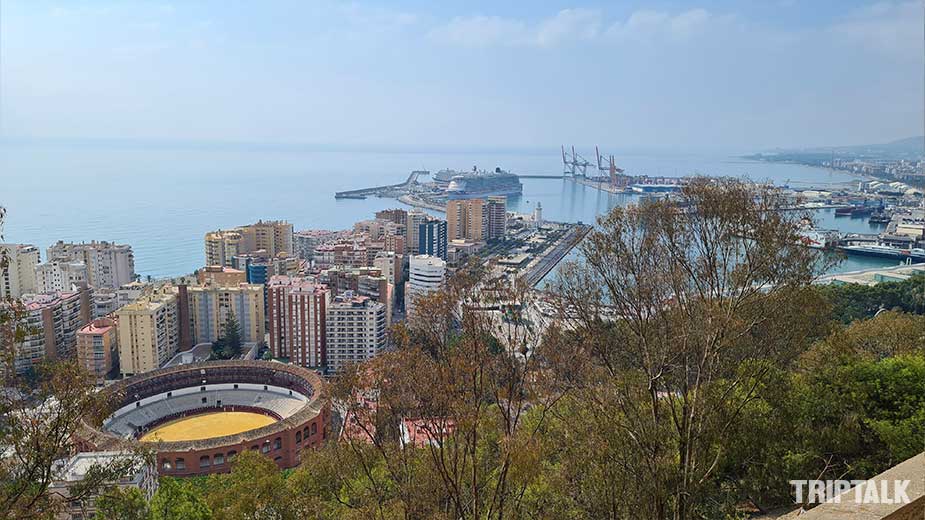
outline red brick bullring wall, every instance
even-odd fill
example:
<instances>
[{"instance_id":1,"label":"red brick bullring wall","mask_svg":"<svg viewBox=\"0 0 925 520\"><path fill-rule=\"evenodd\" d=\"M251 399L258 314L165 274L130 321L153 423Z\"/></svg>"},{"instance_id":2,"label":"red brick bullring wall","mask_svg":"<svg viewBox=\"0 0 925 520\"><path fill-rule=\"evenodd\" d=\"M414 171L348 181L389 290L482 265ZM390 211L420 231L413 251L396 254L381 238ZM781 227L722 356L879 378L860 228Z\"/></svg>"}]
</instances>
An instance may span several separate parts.
<instances>
[{"instance_id":1,"label":"red brick bullring wall","mask_svg":"<svg viewBox=\"0 0 925 520\"><path fill-rule=\"evenodd\" d=\"M237 434L192 441L144 443L156 450L158 471L161 475L178 476L192 476L227 472L234 457L245 450L253 450L270 457L282 469L295 467L301 463L302 449L318 447L325 439L330 417L330 408L321 378L313 372L297 366L265 361L212 361L165 368L142 374L120 381L101 391L111 394L112 411L144 398L179 389L219 383L247 383L287 388L305 395L308 399L304 406L290 416L266 426ZM126 440L101 428L102 417L89 427L83 445L87 449L111 449L129 444L137 445L137 441ZM215 411L214 407L202 411Z\"/></svg>"}]
</instances>

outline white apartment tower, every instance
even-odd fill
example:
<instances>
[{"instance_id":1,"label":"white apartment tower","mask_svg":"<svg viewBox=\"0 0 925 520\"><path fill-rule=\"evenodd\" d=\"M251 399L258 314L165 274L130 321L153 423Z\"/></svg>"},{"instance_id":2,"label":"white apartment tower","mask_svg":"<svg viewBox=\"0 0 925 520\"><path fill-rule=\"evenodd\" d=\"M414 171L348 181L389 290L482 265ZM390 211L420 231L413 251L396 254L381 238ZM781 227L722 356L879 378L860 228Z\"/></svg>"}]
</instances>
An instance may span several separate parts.
<instances>
[{"instance_id":1,"label":"white apartment tower","mask_svg":"<svg viewBox=\"0 0 925 520\"><path fill-rule=\"evenodd\" d=\"M387 313L386 306L365 296L357 296L350 290L331 301L327 309L326 326L326 347L327 369L333 372L340 372L345 366L366 361L373 358L386 347Z\"/></svg>"},{"instance_id":2,"label":"white apartment tower","mask_svg":"<svg viewBox=\"0 0 925 520\"><path fill-rule=\"evenodd\" d=\"M426 294L440 289L444 283L446 275L446 262L438 257L427 255L415 255L410 258L409 267L409 279L405 287L405 303L406 315L411 316L413 312L414 300Z\"/></svg>"},{"instance_id":3,"label":"white apartment tower","mask_svg":"<svg viewBox=\"0 0 925 520\"><path fill-rule=\"evenodd\" d=\"M40 262L40 252L38 248L32 245L20 244L0 244L0 257L5 256L7 260L6 268L0 267L0 299L11 298L19 298L25 294L37 292L35 273L35 268Z\"/></svg>"},{"instance_id":4,"label":"white apartment tower","mask_svg":"<svg viewBox=\"0 0 925 520\"><path fill-rule=\"evenodd\" d=\"M55 260L35 265L35 292L41 293L62 292L72 291L74 287L85 283L89 284L87 266L83 262L77 261Z\"/></svg>"},{"instance_id":5,"label":"white apartment tower","mask_svg":"<svg viewBox=\"0 0 925 520\"><path fill-rule=\"evenodd\" d=\"M87 281L90 286L100 288L110 288L114 289L136 280L133 250L130 245L124 244L117 244L105 241L85 243L66 243L61 240L47 249L47 258L49 262L60 261L85 263L87 270Z\"/></svg>"}]
</instances>

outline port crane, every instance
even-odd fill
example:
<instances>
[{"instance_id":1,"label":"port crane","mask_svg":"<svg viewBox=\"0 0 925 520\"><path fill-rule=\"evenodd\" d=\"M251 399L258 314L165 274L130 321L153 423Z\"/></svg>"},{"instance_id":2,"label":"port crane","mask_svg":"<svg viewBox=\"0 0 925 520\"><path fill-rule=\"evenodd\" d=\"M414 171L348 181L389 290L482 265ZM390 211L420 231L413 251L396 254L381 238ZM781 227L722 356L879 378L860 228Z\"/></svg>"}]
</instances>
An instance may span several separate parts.
<instances>
[{"instance_id":1,"label":"port crane","mask_svg":"<svg viewBox=\"0 0 925 520\"><path fill-rule=\"evenodd\" d=\"M624 188L630 184L630 177L624 174L624 169L616 166L614 155L609 155L609 164L604 164L598 146L595 146L595 150L597 162L598 171L604 173L608 176L612 186Z\"/></svg>"},{"instance_id":2,"label":"port crane","mask_svg":"<svg viewBox=\"0 0 925 520\"><path fill-rule=\"evenodd\" d=\"M569 154L563 144L561 148L564 168L563 175L574 177L578 176L582 177L586 176L588 167L592 165L591 163L578 154L575 150L574 146L571 146L571 154Z\"/></svg>"}]
</instances>

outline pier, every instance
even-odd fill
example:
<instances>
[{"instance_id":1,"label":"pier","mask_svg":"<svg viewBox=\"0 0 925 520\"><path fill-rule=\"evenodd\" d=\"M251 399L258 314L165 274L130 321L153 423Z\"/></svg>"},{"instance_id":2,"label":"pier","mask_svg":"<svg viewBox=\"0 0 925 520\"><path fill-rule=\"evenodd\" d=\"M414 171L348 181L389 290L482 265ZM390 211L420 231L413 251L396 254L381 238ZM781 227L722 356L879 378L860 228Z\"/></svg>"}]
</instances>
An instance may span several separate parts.
<instances>
[{"instance_id":1,"label":"pier","mask_svg":"<svg viewBox=\"0 0 925 520\"><path fill-rule=\"evenodd\" d=\"M336 192L335 199L364 199L370 196L388 196L397 190L406 190L411 186L416 183L418 178L423 172L419 171L412 171L404 183L352 190Z\"/></svg>"}]
</instances>

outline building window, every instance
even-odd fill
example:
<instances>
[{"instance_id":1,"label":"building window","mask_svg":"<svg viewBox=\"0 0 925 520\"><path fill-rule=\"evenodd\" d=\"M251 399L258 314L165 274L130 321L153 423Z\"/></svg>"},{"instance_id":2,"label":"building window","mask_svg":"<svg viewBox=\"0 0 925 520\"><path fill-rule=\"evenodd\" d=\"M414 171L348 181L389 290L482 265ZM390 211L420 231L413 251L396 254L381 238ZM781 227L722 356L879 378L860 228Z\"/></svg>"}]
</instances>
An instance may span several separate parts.
<instances>
[{"instance_id":1,"label":"building window","mask_svg":"<svg viewBox=\"0 0 925 520\"><path fill-rule=\"evenodd\" d=\"M164 459L162 462L162 469L166 471L170 471L172 468L172 466L168 459Z\"/></svg>"},{"instance_id":2,"label":"building window","mask_svg":"<svg viewBox=\"0 0 925 520\"><path fill-rule=\"evenodd\" d=\"M301 443L302 441L302 433L303 432L300 431L296 432L296 438L295 436L296 442L297 443Z\"/></svg>"},{"instance_id":3,"label":"building window","mask_svg":"<svg viewBox=\"0 0 925 520\"><path fill-rule=\"evenodd\" d=\"M238 389L239 388L238 384L234 384L233 387L234 389Z\"/></svg>"},{"instance_id":4,"label":"building window","mask_svg":"<svg viewBox=\"0 0 925 520\"><path fill-rule=\"evenodd\" d=\"M236 452L234 449L227 454L227 458L229 462L230 461L236 456Z\"/></svg>"},{"instance_id":5,"label":"building window","mask_svg":"<svg viewBox=\"0 0 925 520\"><path fill-rule=\"evenodd\" d=\"M185 464L185 460L182 458L177 458L175 461L175 466L177 470L185 470L186 468Z\"/></svg>"},{"instance_id":6,"label":"building window","mask_svg":"<svg viewBox=\"0 0 925 520\"><path fill-rule=\"evenodd\" d=\"M280 450L282 446L281 438L277 438L274 440L274 444L273 449L276 450Z\"/></svg>"},{"instance_id":7,"label":"building window","mask_svg":"<svg viewBox=\"0 0 925 520\"><path fill-rule=\"evenodd\" d=\"M201 400L202 404L206 404L207 403L207 399L206 397L202 397Z\"/></svg>"},{"instance_id":8,"label":"building window","mask_svg":"<svg viewBox=\"0 0 925 520\"><path fill-rule=\"evenodd\" d=\"M205 392L206 391L206 387L205 386L201 386L200 389L201 392Z\"/></svg>"},{"instance_id":9,"label":"building window","mask_svg":"<svg viewBox=\"0 0 925 520\"><path fill-rule=\"evenodd\" d=\"M270 446L269 441L266 441L263 445L261 449L262 453L269 453L270 449Z\"/></svg>"},{"instance_id":10,"label":"building window","mask_svg":"<svg viewBox=\"0 0 925 520\"><path fill-rule=\"evenodd\" d=\"M223 454L216 454L213 461L213 465L220 465L224 464L225 458Z\"/></svg>"},{"instance_id":11,"label":"building window","mask_svg":"<svg viewBox=\"0 0 925 520\"><path fill-rule=\"evenodd\" d=\"M172 392L167 392L167 398L168 398L172 397Z\"/></svg>"},{"instance_id":12,"label":"building window","mask_svg":"<svg viewBox=\"0 0 925 520\"><path fill-rule=\"evenodd\" d=\"M205 455L200 457L199 464L200 468L202 468L209 467L211 464L210 457L207 455Z\"/></svg>"},{"instance_id":13,"label":"building window","mask_svg":"<svg viewBox=\"0 0 925 520\"><path fill-rule=\"evenodd\" d=\"M310 427L311 429L311 435L313 435L317 434L317 423L315 423L313 422Z\"/></svg>"}]
</instances>

